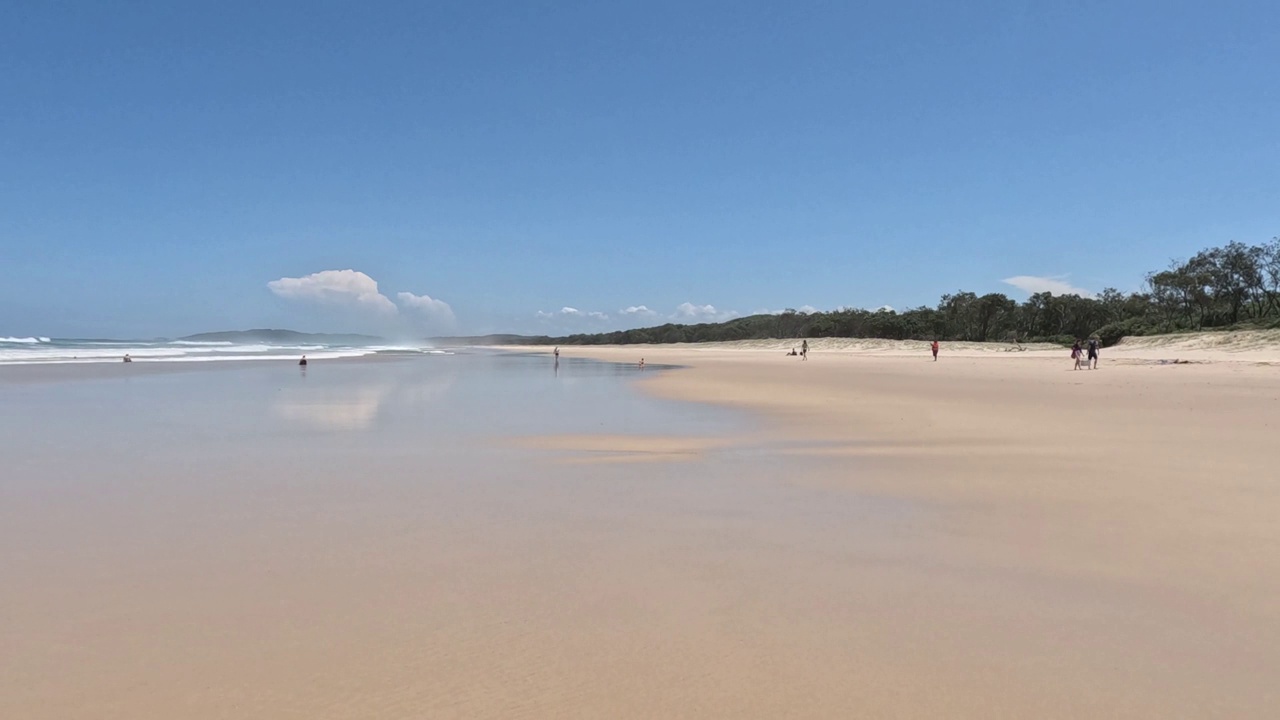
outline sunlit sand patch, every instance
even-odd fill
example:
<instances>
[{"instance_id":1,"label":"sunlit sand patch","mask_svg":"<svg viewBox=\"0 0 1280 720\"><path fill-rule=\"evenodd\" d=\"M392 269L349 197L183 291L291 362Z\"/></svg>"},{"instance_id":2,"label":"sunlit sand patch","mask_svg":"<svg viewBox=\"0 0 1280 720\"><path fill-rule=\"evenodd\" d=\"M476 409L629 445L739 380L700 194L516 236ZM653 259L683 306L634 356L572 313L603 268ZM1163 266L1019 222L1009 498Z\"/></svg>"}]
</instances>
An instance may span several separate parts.
<instances>
[{"instance_id":1,"label":"sunlit sand patch","mask_svg":"<svg viewBox=\"0 0 1280 720\"><path fill-rule=\"evenodd\" d=\"M558 435L521 438L515 443L522 448L563 453L556 458L561 462L576 464L593 463L677 462L696 460L709 451L726 447L729 443L727 439L703 437L623 435Z\"/></svg>"}]
</instances>

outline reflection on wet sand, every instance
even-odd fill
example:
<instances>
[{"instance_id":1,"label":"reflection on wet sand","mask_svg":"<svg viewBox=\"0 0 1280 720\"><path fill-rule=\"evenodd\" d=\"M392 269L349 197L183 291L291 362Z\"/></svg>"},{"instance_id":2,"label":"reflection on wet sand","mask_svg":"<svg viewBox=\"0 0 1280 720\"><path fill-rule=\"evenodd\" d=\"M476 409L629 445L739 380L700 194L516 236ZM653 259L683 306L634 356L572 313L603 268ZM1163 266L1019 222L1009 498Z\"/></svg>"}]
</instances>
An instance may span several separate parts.
<instances>
[{"instance_id":1,"label":"reflection on wet sand","mask_svg":"<svg viewBox=\"0 0 1280 720\"><path fill-rule=\"evenodd\" d=\"M742 583L779 577L777 556L754 552L760 528L793 527L761 514L789 508L788 489L743 478L760 462L703 463L693 439L729 432L735 420L719 409L654 401L627 390L633 367L564 360L556 378L540 358L475 354L309 363L305 379L293 363L260 363L178 372L143 362L121 380L118 365L70 382L0 382L0 718L31 720L412 717L624 717L629 706L649 717L679 717L681 707L710 707L692 692L705 682L707 667L721 667L730 701L744 684L726 681L758 667L755 653L702 619L736 606L737 583L724 588L723 569L757 562ZM551 450L525 451L510 438L553 435ZM622 458L593 464L549 463L570 456ZM832 512L842 534L852 511ZM727 617L729 628L747 626L750 615ZM665 705L642 704L628 693L664 699ZM768 538L764 548L788 547L784 538ZM757 673L749 687L766 687Z\"/></svg>"},{"instance_id":2,"label":"reflection on wet sand","mask_svg":"<svg viewBox=\"0 0 1280 720\"><path fill-rule=\"evenodd\" d=\"M456 374L452 371L424 377L419 374L395 374L390 377L383 373L370 377L367 382L352 382L348 379L339 384L323 384L324 380L314 376L306 382L282 389L271 401L271 410L275 417L302 424L314 429L330 431L349 431L364 430L372 427L389 402L406 405L422 405L435 401L445 394L455 382ZM386 368L370 368L371 371L382 371Z\"/></svg>"}]
</instances>

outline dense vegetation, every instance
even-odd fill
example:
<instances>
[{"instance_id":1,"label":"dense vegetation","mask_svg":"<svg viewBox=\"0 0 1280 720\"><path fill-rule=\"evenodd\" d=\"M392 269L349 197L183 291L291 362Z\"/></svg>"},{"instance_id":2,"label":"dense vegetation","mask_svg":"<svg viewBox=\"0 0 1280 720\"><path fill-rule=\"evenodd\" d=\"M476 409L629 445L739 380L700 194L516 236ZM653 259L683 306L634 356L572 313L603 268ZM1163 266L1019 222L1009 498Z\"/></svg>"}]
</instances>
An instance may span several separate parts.
<instances>
[{"instance_id":1,"label":"dense vegetation","mask_svg":"<svg viewBox=\"0 0 1280 720\"><path fill-rule=\"evenodd\" d=\"M1069 344L1073 339L1096 336L1109 345L1126 336L1216 328L1280 327L1280 237L1254 247L1236 242L1201 252L1188 260L1173 262L1167 269L1147 274L1143 289L1130 295L1108 288L1095 297L1038 293L1020 304L999 292L979 296L969 291L944 295L936 308L924 306L901 312L844 308L829 312L800 313L790 309L778 315L756 315L713 324L674 325L556 338L525 338L528 342L542 344L623 344L727 341L748 339L833 337L931 340L1057 342Z\"/></svg>"}]
</instances>

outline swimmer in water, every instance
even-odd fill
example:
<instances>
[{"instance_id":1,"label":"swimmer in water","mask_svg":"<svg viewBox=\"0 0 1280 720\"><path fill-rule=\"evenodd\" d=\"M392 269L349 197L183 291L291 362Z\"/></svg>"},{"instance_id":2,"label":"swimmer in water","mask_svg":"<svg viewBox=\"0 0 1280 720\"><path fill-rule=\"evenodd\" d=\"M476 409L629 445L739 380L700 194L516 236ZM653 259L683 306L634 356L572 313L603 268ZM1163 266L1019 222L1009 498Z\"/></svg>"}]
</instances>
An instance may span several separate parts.
<instances>
[{"instance_id":1,"label":"swimmer in water","mask_svg":"<svg viewBox=\"0 0 1280 720\"><path fill-rule=\"evenodd\" d=\"M308 362L305 355L303 355L298 364L300 366L307 366Z\"/></svg>"}]
</instances>

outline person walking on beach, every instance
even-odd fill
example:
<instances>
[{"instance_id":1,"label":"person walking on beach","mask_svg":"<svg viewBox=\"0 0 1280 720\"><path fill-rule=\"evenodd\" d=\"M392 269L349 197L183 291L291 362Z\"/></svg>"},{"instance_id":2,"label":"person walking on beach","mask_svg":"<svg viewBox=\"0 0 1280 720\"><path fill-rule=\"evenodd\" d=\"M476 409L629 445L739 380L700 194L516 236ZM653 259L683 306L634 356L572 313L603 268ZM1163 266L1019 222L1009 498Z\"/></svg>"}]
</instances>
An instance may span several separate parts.
<instances>
[{"instance_id":1,"label":"person walking on beach","mask_svg":"<svg viewBox=\"0 0 1280 720\"><path fill-rule=\"evenodd\" d=\"M1074 361L1074 370L1079 370L1081 367L1082 350L1080 341L1076 340L1073 345L1072 348L1071 356Z\"/></svg>"},{"instance_id":2,"label":"person walking on beach","mask_svg":"<svg viewBox=\"0 0 1280 720\"><path fill-rule=\"evenodd\" d=\"M1099 342L1097 338L1089 338L1087 345L1087 366L1092 370L1096 370L1098 365L1099 353Z\"/></svg>"},{"instance_id":3,"label":"person walking on beach","mask_svg":"<svg viewBox=\"0 0 1280 720\"><path fill-rule=\"evenodd\" d=\"M801 352L801 356L802 360L807 360L808 346L807 339L802 342Z\"/></svg>"},{"instance_id":4,"label":"person walking on beach","mask_svg":"<svg viewBox=\"0 0 1280 720\"><path fill-rule=\"evenodd\" d=\"M939 347L939 343L936 339L931 342L931 350L934 363L938 360Z\"/></svg>"}]
</instances>

